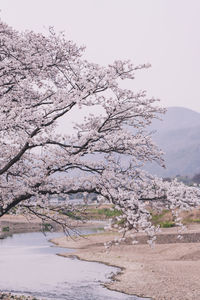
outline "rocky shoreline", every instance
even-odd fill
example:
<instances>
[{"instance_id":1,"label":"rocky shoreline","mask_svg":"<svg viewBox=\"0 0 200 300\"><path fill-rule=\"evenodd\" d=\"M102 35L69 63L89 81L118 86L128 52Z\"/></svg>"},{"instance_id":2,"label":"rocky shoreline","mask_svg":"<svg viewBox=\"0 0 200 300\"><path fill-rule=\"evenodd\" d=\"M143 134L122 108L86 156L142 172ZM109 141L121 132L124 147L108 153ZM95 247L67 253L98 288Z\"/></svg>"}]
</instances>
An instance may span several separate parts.
<instances>
[{"instance_id":1,"label":"rocky shoreline","mask_svg":"<svg viewBox=\"0 0 200 300\"><path fill-rule=\"evenodd\" d=\"M3 300L38 300L37 298L25 295L17 295L10 293L8 293L0 292L0 299Z\"/></svg>"}]
</instances>

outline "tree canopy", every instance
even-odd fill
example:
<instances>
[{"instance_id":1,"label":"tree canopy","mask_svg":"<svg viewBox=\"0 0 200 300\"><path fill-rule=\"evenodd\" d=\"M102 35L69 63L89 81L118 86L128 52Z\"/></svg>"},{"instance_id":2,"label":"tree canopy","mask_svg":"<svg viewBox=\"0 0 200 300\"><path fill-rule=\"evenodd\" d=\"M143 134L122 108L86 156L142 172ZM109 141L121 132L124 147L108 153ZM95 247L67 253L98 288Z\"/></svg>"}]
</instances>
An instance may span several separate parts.
<instances>
[{"instance_id":1,"label":"tree canopy","mask_svg":"<svg viewBox=\"0 0 200 300\"><path fill-rule=\"evenodd\" d=\"M79 47L74 43L66 39L64 34L56 34L51 28L48 36L31 32L18 32L1 21L0 26L0 95L1 99L0 114L0 122L1 126L0 135L1 154L0 161L0 217L14 209L19 212L36 214L42 218L47 218L59 221L59 216L55 209L51 212L50 196L55 195L63 196L67 200L62 204L68 206L68 196L78 193L97 193L99 201L108 201L122 211L120 218L124 220L120 228L124 233L128 230L144 230L153 238L156 229L151 223L151 215L147 207L147 202L158 208L163 206L173 210L178 224L177 209L187 209L200 205L200 193L198 188L188 187L175 181L169 183L144 172L142 168L146 162L155 161L163 165L162 153L152 140L148 127L153 119L165 110L157 105L157 100L153 98L148 98L145 91L135 92L121 87L121 80L133 80L136 71L150 66L146 65L135 66L129 61L117 61L105 67L86 61L83 57L84 47ZM61 134L56 130L60 119L73 113L76 124L72 133ZM77 122L76 109L80 112L87 110L91 113L86 115L83 122ZM101 115L94 112L101 106Z\"/></svg>"}]
</instances>

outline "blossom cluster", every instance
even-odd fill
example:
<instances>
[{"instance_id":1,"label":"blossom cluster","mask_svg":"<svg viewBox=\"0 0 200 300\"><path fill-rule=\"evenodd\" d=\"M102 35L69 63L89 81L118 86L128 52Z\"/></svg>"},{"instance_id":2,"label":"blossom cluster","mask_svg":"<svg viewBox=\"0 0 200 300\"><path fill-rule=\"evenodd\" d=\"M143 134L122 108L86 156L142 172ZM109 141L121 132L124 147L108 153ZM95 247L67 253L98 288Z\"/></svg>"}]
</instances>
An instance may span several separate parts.
<instances>
[{"instance_id":1,"label":"blossom cluster","mask_svg":"<svg viewBox=\"0 0 200 300\"><path fill-rule=\"evenodd\" d=\"M180 223L177 213L177 209L188 209L199 205L200 194L199 189L184 186L176 181L169 183L145 173L142 169L145 163L155 161L163 166L162 152L153 141L148 128L154 118L158 118L165 110L157 105L158 99L148 98L145 91L135 92L131 90L121 88L120 84L122 80L133 80L136 72L141 69L149 68L149 64L136 66L129 61L116 61L105 68L83 59L84 47L79 47L71 41L67 40L63 34L57 35L51 28L48 36L31 32L20 33L1 21L0 26L0 97L1 101L0 112L0 143L1 147L0 166L0 216L13 211L35 214L44 219L52 219L65 226L64 222L60 217L59 212L51 208L50 201L52 196L59 195L66 199L62 205L74 210L67 198L77 193L96 193L98 197L113 204L122 211L123 226L119 226L119 230L125 234L128 230L139 231L146 231L152 241L157 230L152 224L147 202L158 208L165 206L174 211L176 222ZM73 133L67 132L63 134L58 133L57 127L60 119L67 118L74 109L82 111L98 108L102 107L103 114L93 113L86 115L83 122L77 122L75 114L74 116L76 123Z\"/></svg>"}]
</instances>

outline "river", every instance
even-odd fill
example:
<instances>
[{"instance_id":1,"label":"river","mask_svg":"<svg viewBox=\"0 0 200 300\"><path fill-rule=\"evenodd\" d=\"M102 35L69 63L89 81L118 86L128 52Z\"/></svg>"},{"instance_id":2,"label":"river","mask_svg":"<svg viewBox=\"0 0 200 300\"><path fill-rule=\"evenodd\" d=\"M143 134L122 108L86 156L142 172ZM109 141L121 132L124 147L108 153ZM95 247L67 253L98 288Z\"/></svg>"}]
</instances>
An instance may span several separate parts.
<instances>
[{"instance_id":1,"label":"river","mask_svg":"<svg viewBox=\"0 0 200 300\"><path fill-rule=\"evenodd\" d=\"M127 295L122 293L111 291L103 287L102 283L109 281L111 274L119 271L119 269L98 263L81 261L77 259L66 258L56 255L58 253L65 253L72 250L64 248L60 248L51 244L48 240L55 237L62 236L62 233L48 233L45 237L43 233L37 232L35 233L28 233L14 234L4 239L0 239L0 291L31 295L43 299L66 300L103 300L107 299L112 300L116 299L123 300L138 300L143 298ZM85 228L83 234L88 232Z\"/></svg>"}]
</instances>

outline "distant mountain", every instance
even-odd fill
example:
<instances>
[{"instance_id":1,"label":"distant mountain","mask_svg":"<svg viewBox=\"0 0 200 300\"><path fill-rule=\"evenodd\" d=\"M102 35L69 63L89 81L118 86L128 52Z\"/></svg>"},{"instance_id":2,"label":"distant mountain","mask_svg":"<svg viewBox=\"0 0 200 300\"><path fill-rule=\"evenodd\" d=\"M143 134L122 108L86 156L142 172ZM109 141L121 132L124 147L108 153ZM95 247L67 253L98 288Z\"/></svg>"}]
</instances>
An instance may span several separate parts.
<instances>
[{"instance_id":1,"label":"distant mountain","mask_svg":"<svg viewBox=\"0 0 200 300\"><path fill-rule=\"evenodd\" d=\"M164 169L154 163L147 165L146 169L152 174L164 177L180 175L188 175L190 176L200 172L200 113L191 110L186 108L178 107L170 107L164 116L162 121L155 119L153 123L149 129L157 132L153 135L153 139L157 144L165 153L164 157L166 164L166 169Z\"/></svg>"}]
</instances>

